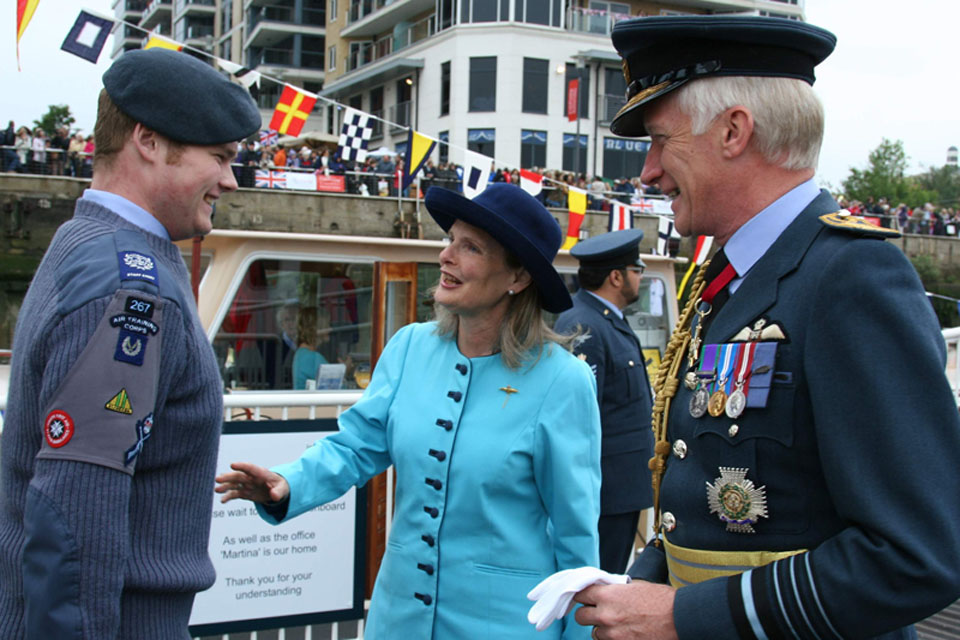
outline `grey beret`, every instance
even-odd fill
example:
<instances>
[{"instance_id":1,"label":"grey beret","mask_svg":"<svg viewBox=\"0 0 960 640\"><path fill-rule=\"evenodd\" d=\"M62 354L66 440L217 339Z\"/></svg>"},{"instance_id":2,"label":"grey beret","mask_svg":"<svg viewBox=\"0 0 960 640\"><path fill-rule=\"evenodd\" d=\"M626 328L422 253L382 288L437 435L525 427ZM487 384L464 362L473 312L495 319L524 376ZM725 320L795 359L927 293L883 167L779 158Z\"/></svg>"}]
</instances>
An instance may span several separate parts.
<instances>
[{"instance_id":1,"label":"grey beret","mask_svg":"<svg viewBox=\"0 0 960 640\"><path fill-rule=\"evenodd\" d=\"M175 141L188 144L209 145L238 141L257 131L261 125L261 115L254 101L245 88L233 83L210 66L188 54L160 48L125 52L103 75L104 88L114 103L122 112L151 129Z\"/></svg>"}]
</instances>

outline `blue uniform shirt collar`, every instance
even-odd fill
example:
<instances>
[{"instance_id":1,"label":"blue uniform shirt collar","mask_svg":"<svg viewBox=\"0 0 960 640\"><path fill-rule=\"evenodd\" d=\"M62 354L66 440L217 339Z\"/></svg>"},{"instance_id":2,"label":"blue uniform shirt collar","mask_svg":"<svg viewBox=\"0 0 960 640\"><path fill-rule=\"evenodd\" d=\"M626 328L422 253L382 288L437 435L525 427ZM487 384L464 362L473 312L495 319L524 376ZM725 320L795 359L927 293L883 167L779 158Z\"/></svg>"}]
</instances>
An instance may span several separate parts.
<instances>
[{"instance_id":1,"label":"blue uniform shirt collar","mask_svg":"<svg viewBox=\"0 0 960 640\"><path fill-rule=\"evenodd\" d=\"M82 198L107 208L125 220L153 234L170 241L169 233L160 221L147 211L120 195L102 190L88 189L83 192Z\"/></svg>"},{"instance_id":2,"label":"blue uniform shirt collar","mask_svg":"<svg viewBox=\"0 0 960 640\"><path fill-rule=\"evenodd\" d=\"M624 317L622 311L612 303L604 298L588 290L584 289L585 292L594 297L602 303L607 307L621 319Z\"/></svg>"},{"instance_id":3,"label":"blue uniform shirt collar","mask_svg":"<svg viewBox=\"0 0 960 640\"><path fill-rule=\"evenodd\" d=\"M739 276L730 283L730 293L736 291L745 276L754 265L766 252L786 228L792 223L802 210L814 200L820 193L812 178L793 188L750 219L734 233L723 248L728 259Z\"/></svg>"}]
</instances>

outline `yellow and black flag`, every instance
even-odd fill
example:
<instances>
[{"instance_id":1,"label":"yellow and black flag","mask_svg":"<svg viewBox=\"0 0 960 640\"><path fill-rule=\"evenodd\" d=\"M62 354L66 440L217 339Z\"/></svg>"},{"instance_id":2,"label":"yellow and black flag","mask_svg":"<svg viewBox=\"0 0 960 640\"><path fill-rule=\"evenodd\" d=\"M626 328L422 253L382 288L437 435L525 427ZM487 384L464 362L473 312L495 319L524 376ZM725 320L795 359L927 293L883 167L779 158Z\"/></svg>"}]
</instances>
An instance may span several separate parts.
<instances>
[{"instance_id":1,"label":"yellow and black flag","mask_svg":"<svg viewBox=\"0 0 960 640\"><path fill-rule=\"evenodd\" d=\"M418 172L430 157L437 142L436 140L415 131L411 128L408 135L407 148L405 159L405 169L402 181L402 185L401 189L404 190L412 183Z\"/></svg>"}]
</instances>

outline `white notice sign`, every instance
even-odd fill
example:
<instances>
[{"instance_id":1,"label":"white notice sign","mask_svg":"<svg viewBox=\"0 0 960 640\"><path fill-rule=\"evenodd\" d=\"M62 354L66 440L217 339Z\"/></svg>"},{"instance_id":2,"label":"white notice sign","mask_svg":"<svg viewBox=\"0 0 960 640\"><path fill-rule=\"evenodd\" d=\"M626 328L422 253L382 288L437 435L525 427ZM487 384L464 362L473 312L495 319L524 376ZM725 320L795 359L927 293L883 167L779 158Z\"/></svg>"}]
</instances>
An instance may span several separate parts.
<instances>
[{"instance_id":1,"label":"white notice sign","mask_svg":"<svg viewBox=\"0 0 960 640\"><path fill-rule=\"evenodd\" d=\"M197 595L190 621L192 635L204 635L243 630L277 628L277 621L263 620L342 612L339 616L318 616L316 621L362 617L362 601L356 602L357 560L357 491L354 487L339 499L276 526L261 520L252 502L241 500L220 504L220 494L215 493L209 552L217 574L216 582L212 588ZM274 432L265 433L226 433L222 436L217 469L218 474L228 471L230 462L247 461L267 467L294 460L315 441L334 432L318 431ZM352 609L359 611L357 615L349 615ZM299 618L300 625L308 619Z\"/></svg>"}]
</instances>

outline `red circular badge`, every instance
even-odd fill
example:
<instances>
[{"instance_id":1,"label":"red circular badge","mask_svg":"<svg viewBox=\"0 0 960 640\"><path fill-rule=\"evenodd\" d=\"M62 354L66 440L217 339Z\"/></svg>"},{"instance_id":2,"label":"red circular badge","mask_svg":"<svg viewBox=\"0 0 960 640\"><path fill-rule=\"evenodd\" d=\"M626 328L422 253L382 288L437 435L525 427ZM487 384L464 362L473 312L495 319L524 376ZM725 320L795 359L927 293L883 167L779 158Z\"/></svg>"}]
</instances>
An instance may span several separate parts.
<instances>
[{"instance_id":1,"label":"red circular badge","mask_svg":"<svg viewBox=\"0 0 960 640\"><path fill-rule=\"evenodd\" d=\"M58 448L67 444L74 434L75 428L73 419L66 412L59 410L54 410L49 413L45 420L44 429L44 435L47 442L52 448Z\"/></svg>"}]
</instances>

